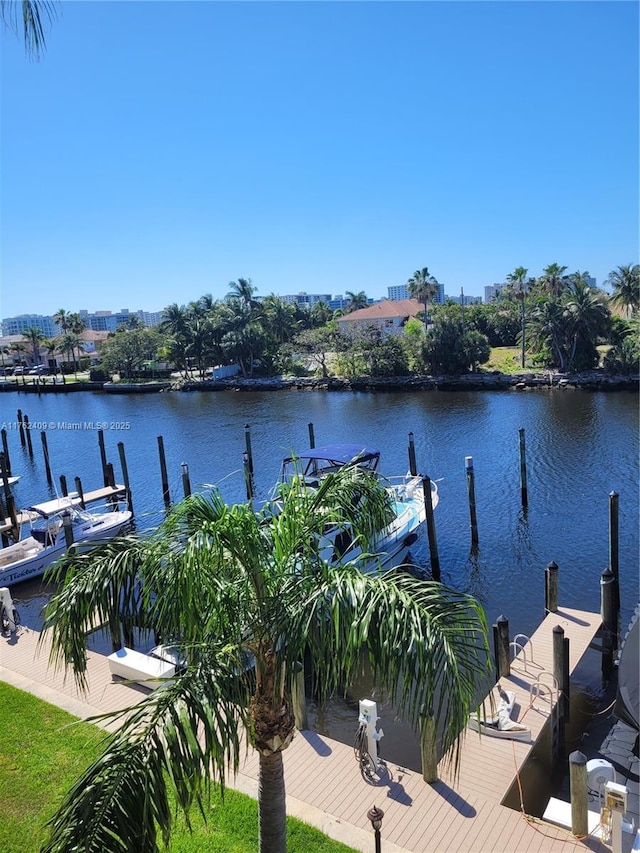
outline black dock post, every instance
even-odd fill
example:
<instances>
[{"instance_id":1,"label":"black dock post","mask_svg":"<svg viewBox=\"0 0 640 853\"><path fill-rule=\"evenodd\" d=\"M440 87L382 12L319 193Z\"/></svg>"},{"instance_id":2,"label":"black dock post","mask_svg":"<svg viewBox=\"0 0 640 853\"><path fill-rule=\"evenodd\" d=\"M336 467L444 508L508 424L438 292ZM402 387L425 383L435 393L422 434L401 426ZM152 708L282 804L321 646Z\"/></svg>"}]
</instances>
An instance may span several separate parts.
<instances>
[{"instance_id":1,"label":"black dock post","mask_svg":"<svg viewBox=\"0 0 640 853\"><path fill-rule=\"evenodd\" d=\"M21 446L25 447L26 442L25 441L25 433L23 423L23 415L21 409L17 409L17 417Z\"/></svg>"},{"instance_id":2,"label":"black dock post","mask_svg":"<svg viewBox=\"0 0 640 853\"><path fill-rule=\"evenodd\" d=\"M315 449L315 441L314 426L312 422L309 422L308 427L309 441L309 445L310 449Z\"/></svg>"},{"instance_id":3,"label":"black dock post","mask_svg":"<svg viewBox=\"0 0 640 853\"><path fill-rule=\"evenodd\" d=\"M50 467L46 431L41 431L41 437L45 467L46 476L48 485L52 486L53 481Z\"/></svg>"},{"instance_id":4,"label":"black dock post","mask_svg":"<svg viewBox=\"0 0 640 853\"><path fill-rule=\"evenodd\" d=\"M67 549L71 548L74 543L74 538L73 529L71 523L71 513L67 510L62 511L62 519L64 531L66 545Z\"/></svg>"},{"instance_id":5,"label":"black dock post","mask_svg":"<svg viewBox=\"0 0 640 853\"><path fill-rule=\"evenodd\" d=\"M478 532L476 510L473 459L470 455L465 458L465 464L470 515L471 537L472 548L478 545Z\"/></svg>"},{"instance_id":6,"label":"black dock post","mask_svg":"<svg viewBox=\"0 0 640 853\"><path fill-rule=\"evenodd\" d=\"M12 527L11 536L17 543L20 532L17 517L15 502L8 480L8 473L6 467L6 463L4 455L0 453L0 477L4 489L6 510L8 515L11 520Z\"/></svg>"},{"instance_id":7,"label":"black dock post","mask_svg":"<svg viewBox=\"0 0 640 853\"><path fill-rule=\"evenodd\" d=\"M505 677L510 675L509 626L508 620L501 614L493 626L494 650L494 658L497 678Z\"/></svg>"},{"instance_id":8,"label":"black dock post","mask_svg":"<svg viewBox=\"0 0 640 853\"><path fill-rule=\"evenodd\" d=\"M181 463L182 477L183 490L185 499L191 495L191 487L189 473L189 468L187 462Z\"/></svg>"},{"instance_id":9,"label":"black dock post","mask_svg":"<svg viewBox=\"0 0 640 853\"><path fill-rule=\"evenodd\" d=\"M4 454L6 469L9 477L11 475L11 467L10 456L8 446L7 433L6 429L3 428L0 432L2 444L2 449Z\"/></svg>"},{"instance_id":10,"label":"black dock post","mask_svg":"<svg viewBox=\"0 0 640 853\"><path fill-rule=\"evenodd\" d=\"M602 672L604 680L608 680L613 670L615 651L617 647L618 616L615 577L611 571L605 570L601 577L601 616L603 625L602 630Z\"/></svg>"},{"instance_id":11,"label":"black dock post","mask_svg":"<svg viewBox=\"0 0 640 853\"><path fill-rule=\"evenodd\" d=\"M519 431L520 467L520 475L521 497L522 508L527 510L528 504L527 473L526 468L525 432L525 428L520 428Z\"/></svg>"},{"instance_id":12,"label":"black dock post","mask_svg":"<svg viewBox=\"0 0 640 853\"><path fill-rule=\"evenodd\" d=\"M427 530L432 574L433 579L439 582L441 577L435 525L432 500L431 484L431 480L428 476L424 476L422 480Z\"/></svg>"},{"instance_id":13,"label":"black dock post","mask_svg":"<svg viewBox=\"0 0 640 853\"><path fill-rule=\"evenodd\" d=\"M249 473L253 476L254 470L251 442L250 425L246 423L245 428L245 441L248 464Z\"/></svg>"},{"instance_id":14,"label":"black dock post","mask_svg":"<svg viewBox=\"0 0 640 853\"><path fill-rule=\"evenodd\" d=\"M86 508L83 491L82 483L80 477L76 476L74 480L77 493L78 493L81 508L84 509Z\"/></svg>"},{"instance_id":15,"label":"black dock post","mask_svg":"<svg viewBox=\"0 0 640 853\"><path fill-rule=\"evenodd\" d=\"M414 436L413 432L409 432L408 437L408 446L409 468L409 472L411 476L417 476L417 471L416 456L415 451Z\"/></svg>"},{"instance_id":16,"label":"black dock post","mask_svg":"<svg viewBox=\"0 0 640 853\"><path fill-rule=\"evenodd\" d=\"M120 460L124 484L126 492L127 507L133 518L133 507L131 490L125 453L124 442L118 442L117 446Z\"/></svg>"},{"instance_id":17,"label":"black dock post","mask_svg":"<svg viewBox=\"0 0 640 853\"><path fill-rule=\"evenodd\" d=\"M170 504L170 495L167 471L164 447L163 439L162 435L157 437L160 461L161 477L164 503L168 507Z\"/></svg>"},{"instance_id":18,"label":"black dock post","mask_svg":"<svg viewBox=\"0 0 640 853\"><path fill-rule=\"evenodd\" d=\"M253 497L253 482L251 474L249 456L246 450L243 453L243 468L245 483L247 497L247 501L251 501Z\"/></svg>"},{"instance_id":19,"label":"black dock post","mask_svg":"<svg viewBox=\"0 0 640 853\"><path fill-rule=\"evenodd\" d=\"M68 495L68 490L66 477L64 474L60 476L60 484L61 492L62 496L67 497Z\"/></svg>"},{"instance_id":20,"label":"black dock post","mask_svg":"<svg viewBox=\"0 0 640 853\"><path fill-rule=\"evenodd\" d=\"M107 466L107 461L104 438L104 431L101 429L98 430L98 442L101 460L101 463L103 475L103 484L106 488L109 485Z\"/></svg>"},{"instance_id":21,"label":"black dock post","mask_svg":"<svg viewBox=\"0 0 640 853\"><path fill-rule=\"evenodd\" d=\"M30 429L29 426L29 419L27 415L24 415L23 423L26 437L27 447L31 459L33 459L33 449Z\"/></svg>"},{"instance_id":22,"label":"black dock post","mask_svg":"<svg viewBox=\"0 0 640 853\"><path fill-rule=\"evenodd\" d=\"M557 612L558 608L558 565L553 561L545 568L545 616L551 612Z\"/></svg>"},{"instance_id":23,"label":"black dock post","mask_svg":"<svg viewBox=\"0 0 640 853\"><path fill-rule=\"evenodd\" d=\"M609 569L614 574L616 589L616 601L618 609L620 608L619 562L619 495L614 491L609 494Z\"/></svg>"}]
</instances>

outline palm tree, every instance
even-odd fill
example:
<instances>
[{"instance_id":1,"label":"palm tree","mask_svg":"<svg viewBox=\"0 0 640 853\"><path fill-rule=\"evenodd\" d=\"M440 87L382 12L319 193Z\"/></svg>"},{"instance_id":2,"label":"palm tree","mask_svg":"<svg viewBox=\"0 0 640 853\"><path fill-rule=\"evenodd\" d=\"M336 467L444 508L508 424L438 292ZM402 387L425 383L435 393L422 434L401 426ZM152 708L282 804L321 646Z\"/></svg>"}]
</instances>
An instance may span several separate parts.
<instances>
[{"instance_id":1,"label":"palm tree","mask_svg":"<svg viewBox=\"0 0 640 853\"><path fill-rule=\"evenodd\" d=\"M569 345L569 352L568 369L572 368L578 354L578 369L587 369L598 364L598 355L595 343L599 336L605 335L610 325L610 313L604 301L604 294L594 289L579 278L575 278L571 295L566 304L564 313L568 323Z\"/></svg>"},{"instance_id":2,"label":"palm tree","mask_svg":"<svg viewBox=\"0 0 640 853\"><path fill-rule=\"evenodd\" d=\"M364 308L368 307L368 300L365 291L356 292L346 291L347 302L346 309L347 313Z\"/></svg>"},{"instance_id":3,"label":"palm tree","mask_svg":"<svg viewBox=\"0 0 640 853\"><path fill-rule=\"evenodd\" d=\"M68 317L70 316L70 312L67 312L64 308L60 308L53 316L53 319L55 324L59 326L60 329L63 334L68 330Z\"/></svg>"},{"instance_id":4,"label":"palm tree","mask_svg":"<svg viewBox=\"0 0 640 853\"><path fill-rule=\"evenodd\" d=\"M553 263L543 269L542 275L538 278L538 285L542 293L554 298L560 298L565 292L567 285L567 280L564 274L567 270L567 266L562 266L556 263Z\"/></svg>"},{"instance_id":5,"label":"palm tree","mask_svg":"<svg viewBox=\"0 0 640 853\"><path fill-rule=\"evenodd\" d=\"M52 663L72 665L79 686L86 686L86 632L99 623L117 626L123 618L143 618L166 638L178 638L187 663L185 672L143 699L110 740L102 756L75 785L51 823L51 837L43 851L157 851L157 834L167 842L174 822L171 794L186 812L193 803L202 806L212 777L222 787L240 763L242 729L259 755L259 842L262 853L285 853L285 792L282 753L294 736L292 691L300 661L309 660L321 702L343 685L349 687L361 666L361 653L367 653L378 685L415 724L424 704L440 724L441 746L457 769L459 755L455 744L473 706L475 690L487 675L488 661L485 618L481 606L467 595L398 571L365 575L354 565L329 565L319 557L327 524L365 538L386 521L387 495L369 473L351 465L326 478L316 490L305 489L298 478L281 488L279 500L255 512L249 504L227 507L218 493L191 496L176 508L153 536L126 536L90 553L66 558L51 575L62 583L47 606L44 635L52 634Z\"/></svg>"},{"instance_id":6,"label":"palm tree","mask_svg":"<svg viewBox=\"0 0 640 853\"><path fill-rule=\"evenodd\" d=\"M74 372L77 376L77 368L76 351L79 357L80 352L84 351L85 343L81 336L71 331L69 331L56 339L58 349L66 355L68 363L73 361L74 368Z\"/></svg>"},{"instance_id":7,"label":"palm tree","mask_svg":"<svg viewBox=\"0 0 640 853\"><path fill-rule=\"evenodd\" d=\"M521 325L521 368L525 367L526 328L526 321L525 300L528 286L524 283L529 269L522 267L517 267L514 272L507 275L506 279L513 288L513 292L520 303Z\"/></svg>"},{"instance_id":8,"label":"palm tree","mask_svg":"<svg viewBox=\"0 0 640 853\"><path fill-rule=\"evenodd\" d=\"M27 53L34 58L39 58L46 48L44 18L51 22L56 16L55 4L49 0L21 0L21 2L9 2L9 0L3 0L0 4L0 17L5 25L17 35L22 31ZM19 24L19 16L22 20Z\"/></svg>"},{"instance_id":9,"label":"palm tree","mask_svg":"<svg viewBox=\"0 0 640 853\"><path fill-rule=\"evenodd\" d=\"M13 360L15 365L15 358L16 354L18 357L18 364L24 364L23 355L26 351L26 345L23 343L18 341L10 344L10 350L14 356Z\"/></svg>"},{"instance_id":10,"label":"palm tree","mask_svg":"<svg viewBox=\"0 0 640 853\"><path fill-rule=\"evenodd\" d=\"M545 299L535 305L530 315L530 321L528 331L528 344L531 351L539 353L545 351L549 353L550 363L564 372L568 355L565 342L566 338L567 320L563 305L557 299Z\"/></svg>"},{"instance_id":11,"label":"palm tree","mask_svg":"<svg viewBox=\"0 0 640 853\"><path fill-rule=\"evenodd\" d=\"M45 336L41 329L34 327L29 327L22 332L23 337L25 337L31 346L32 350L34 365L40 364L40 357L39 355L41 343L45 340Z\"/></svg>"},{"instance_id":12,"label":"palm tree","mask_svg":"<svg viewBox=\"0 0 640 853\"><path fill-rule=\"evenodd\" d=\"M640 311L640 264L630 264L619 267L608 275L606 282L612 289L611 304L624 310L627 318Z\"/></svg>"},{"instance_id":13,"label":"palm tree","mask_svg":"<svg viewBox=\"0 0 640 853\"><path fill-rule=\"evenodd\" d=\"M229 285L231 289L227 295L226 299L238 299L251 308L257 307L260 303L252 297L258 289L252 285L251 279L239 278L237 282L233 281Z\"/></svg>"},{"instance_id":14,"label":"palm tree","mask_svg":"<svg viewBox=\"0 0 640 853\"><path fill-rule=\"evenodd\" d=\"M428 304L435 299L439 292L439 284L436 278L430 274L427 267L415 271L413 275L407 282L408 290L412 298L424 304L424 321L426 329L428 314Z\"/></svg>"}]
</instances>

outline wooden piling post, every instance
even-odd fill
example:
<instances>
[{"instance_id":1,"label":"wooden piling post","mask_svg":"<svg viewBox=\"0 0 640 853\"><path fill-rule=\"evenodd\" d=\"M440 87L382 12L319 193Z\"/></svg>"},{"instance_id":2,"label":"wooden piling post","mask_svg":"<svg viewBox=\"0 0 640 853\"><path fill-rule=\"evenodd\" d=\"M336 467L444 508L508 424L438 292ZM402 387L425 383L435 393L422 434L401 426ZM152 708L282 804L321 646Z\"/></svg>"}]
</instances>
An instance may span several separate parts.
<instances>
[{"instance_id":1,"label":"wooden piling post","mask_svg":"<svg viewBox=\"0 0 640 853\"><path fill-rule=\"evenodd\" d=\"M123 477L123 482L125 487L126 493L127 507L133 518L133 509L132 496L125 453L124 443L119 441L117 445Z\"/></svg>"},{"instance_id":2,"label":"wooden piling post","mask_svg":"<svg viewBox=\"0 0 640 853\"><path fill-rule=\"evenodd\" d=\"M315 441L314 426L312 422L309 422L308 427L309 441L309 445L310 449L315 449Z\"/></svg>"},{"instance_id":3,"label":"wooden piling post","mask_svg":"<svg viewBox=\"0 0 640 853\"><path fill-rule=\"evenodd\" d=\"M409 472L411 476L417 476L417 467L415 450L414 437L413 432L409 432L408 437L408 446L409 468Z\"/></svg>"},{"instance_id":4,"label":"wooden piling post","mask_svg":"<svg viewBox=\"0 0 640 853\"><path fill-rule=\"evenodd\" d=\"M508 620L501 614L493 626L494 648L494 658L497 678L510 676L509 625Z\"/></svg>"},{"instance_id":5,"label":"wooden piling post","mask_svg":"<svg viewBox=\"0 0 640 853\"><path fill-rule=\"evenodd\" d=\"M3 428L0 432L1 439L2 443L2 451L4 454L6 469L9 477L11 475L11 466L9 450L8 446L7 433L6 429Z\"/></svg>"},{"instance_id":6,"label":"wooden piling post","mask_svg":"<svg viewBox=\"0 0 640 853\"><path fill-rule=\"evenodd\" d=\"M559 624L553 628L552 637L553 673L557 681L559 692L558 701L560 708L560 741L564 745L564 726L568 719L568 692L567 688L569 680L569 676L566 667L567 662L566 658L565 639L568 640L565 636L564 630Z\"/></svg>"},{"instance_id":7,"label":"wooden piling post","mask_svg":"<svg viewBox=\"0 0 640 853\"><path fill-rule=\"evenodd\" d=\"M158 444L160 463L162 488L163 492L163 498L166 506L170 506L170 495L168 478L163 438L161 435L157 437Z\"/></svg>"},{"instance_id":8,"label":"wooden piling post","mask_svg":"<svg viewBox=\"0 0 640 853\"><path fill-rule=\"evenodd\" d=\"M563 666L564 682L562 685L562 690L565 697L564 713L565 713L565 722L570 722L570 640L566 636L563 641L563 657L564 661Z\"/></svg>"},{"instance_id":9,"label":"wooden piling post","mask_svg":"<svg viewBox=\"0 0 640 853\"><path fill-rule=\"evenodd\" d=\"M45 464L45 471L48 485L52 486L53 481L50 467L46 431L41 431L41 439L43 451L44 460Z\"/></svg>"},{"instance_id":10,"label":"wooden piling post","mask_svg":"<svg viewBox=\"0 0 640 853\"><path fill-rule=\"evenodd\" d=\"M61 492L62 496L67 497L68 495L68 490L66 477L64 474L59 477Z\"/></svg>"},{"instance_id":11,"label":"wooden piling post","mask_svg":"<svg viewBox=\"0 0 640 853\"><path fill-rule=\"evenodd\" d=\"M601 616L603 625L602 632L602 672L604 679L608 680L613 670L615 649L617 649L617 634L618 618L615 577L611 571L605 570L601 577Z\"/></svg>"},{"instance_id":12,"label":"wooden piling post","mask_svg":"<svg viewBox=\"0 0 640 853\"><path fill-rule=\"evenodd\" d=\"M17 409L17 419L19 430L20 441L22 447L25 447L26 442L25 437L25 433L23 423L23 415L21 409Z\"/></svg>"},{"instance_id":13,"label":"wooden piling post","mask_svg":"<svg viewBox=\"0 0 640 853\"><path fill-rule=\"evenodd\" d=\"M472 546L478 546L478 534L476 510L473 459L470 455L465 458L465 464L470 515L471 537Z\"/></svg>"},{"instance_id":14,"label":"wooden piling post","mask_svg":"<svg viewBox=\"0 0 640 853\"><path fill-rule=\"evenodd\" d=\"M14 541L18 541L20 531L18 523L15 502L8 480L8 473L6 467L6 462L4 454L0 454L0 475L5 495L5 502L7 513L11 521L12 528L11 535Z\"/></svg>"},{"instance_id":15,"label":"wooden piling post","mask_svg":"<svg viewBox=\"0 0 640 853\"><path fill-rule=\"evenodd\" d=\"M528 507L528 499L527 480L526 461L525 438L525 429L520 427L519 432L520 469L521 504L524 510Z\"/></svg>"},{"instance_id":16,"label":"wooden piling post","mask_svg":"<svg viewBox=\"0 0 640 853\"><path fill-rule=\"evenodd\" d=\"M104 432L101 428L98 431L98 442L101 460L101 463L103 475L103 484L106 488L109 484L106 451L105 449Z\"/></svg>"},{"instance_id":17,"label":"wooden piling post","mask_svg":"<svg viewBox=\"0 0 640 853\"><path fill-rule=\"evenodd\" d=\"M293 709L296 728L300 731L304 731L308 729L308 724L305 689L305 677L304 666L301 662L297 662L295 666L295 672L292 696Z\"/></svg>"},{"instance_id":18,"label":"wooden piling post","mask_svg":"<svg viewBox=\"0 0 640 853\"><path fill-rule=\"evenodd\" d=\"M84 509L86 508L82 484L80 477L76 476L74 480L76 490L78 494L80 502L80 506Z\"/></svg>"},{"instance_id":19,"label":"wooden piling post","mask_svg":"<svg viewBox=\"0 0 640 853\"><path fill-rule=\"evenodd\" d=\"M74 536L72 527L71 522L71 515L68 509L62 512L62 518L65 540L66 545L67 549L71 548L74 543Z\"/></svg>"},{"instance_id":20,"label":"wooden piling post","mask_svg":"<svg viewBox=\"0 0 640 853\"><path fill-rule=\"evenodd\" d=\"M27 415L24 415L23 424L24 422L24 429L26 437L27 448L30 456L33 460L33 449L30 429L29 426L29 419Z\"/></svg>"},{"instance_id":21,"label":"wooden piling post","mask_svg":"<svg viewBox=\"0 0 640 853\"><path fill-rule=\"evenodd\" d=\"M436 726L433 709L426 710L423 706L420 718L420 740L422 772L423 778L425 782L432 784L438 781L437 738Z\"/></svg>"},{"instance_id":22,"label":"wooden piling post","mask_svg":"<svg viewBox=\"0 0 640 853\"><path fill-rule=\"evenodd\" d=\"M248 469L251 476L253 476L254 470L252 451L251 445L250 424L245 424L245 442L247 458Z\"/></svg>"},{"instance_id":23,"label":"wooden piling post","mask_svg":"<svg viewBox=\"0 0 640 853\"><path fill-rule=\"evenodd\" d=\"M251 501L253 497L253 484L250 467L249 453L245 450L243 453L243 470L246 490L247 500Z\"/></svg>"},{"instance_id":24,"label":"wooden piling post","mask_svg":"<svg viewBox=\"0 0 640 853\"><path fill-rule=\"evenodd\" d=\"M574 836L581 838L588 836L588 793L587 760L585 755L579 751L573 751L569 757L571 812L571 831Z\"/></svg>"},{"instance_id":25,"label":"wooden piling post","mask_svg":"<svg viewBox=\"0 0 640 853\"><path fill-rule=\"evenodd\" d=\"M615 577L616 593L616 598L618 609L620 608L619 562L619 495L614 491L609 494L609 568Z\"/></svg>"},{"instance_id":26,"label":"wooden piling post","mask_svg":"<svg viewBox=\"0 0 640 853\"><path fill-rule=\"evenodd\" d=\"M558 608L558 565L553 561L545 568L545 616L551 612L557 612Z\"/></svg>"},{"instance_id":27,"label":"wooden piling post","mask_svg":"<svg viewBox=\"0 0 640 853\"><path fill-rule=\"evenodd\" d=\"M181 463L182 480L184 497L186 498L191 495L191 487L189 473L189 468L187 462Z\"/></svg>"},{"instance_id":28,"label":"wooden piling post","mask_svg":"<svg viewBox=\"0 0 640 853\"><path fill-rule=\"evenodd\" d=\"M439 558L433 508L432 502L431 479L427 476L423 476L422 481L426 520L430 557L431 570L433 579L439 582L441 577Z\"/></svg>"}]
</instances>

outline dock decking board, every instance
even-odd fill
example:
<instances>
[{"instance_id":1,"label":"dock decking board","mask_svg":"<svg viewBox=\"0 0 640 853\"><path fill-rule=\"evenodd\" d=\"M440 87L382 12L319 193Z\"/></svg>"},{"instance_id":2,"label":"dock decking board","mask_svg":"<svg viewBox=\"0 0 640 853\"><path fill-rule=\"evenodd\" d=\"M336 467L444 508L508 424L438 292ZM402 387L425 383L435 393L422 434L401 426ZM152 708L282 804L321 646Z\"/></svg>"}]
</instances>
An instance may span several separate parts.
<instances>
[{"instance_id":1,"label":"dock decking board","mask_svg":"<svg viewBox=\"0 0 640 853\"><path fill-rule=\"evenodd\" d=\"M375 804L385 812L382 833L385 853L432 853L552 853L578 848L606 852L609 848L594 839L582 843L560 828L530 825L522 814L499 804L531 752L530 744L492 738L467 731L463 746L459 778L454 783L441 765L442 780L432 786L425 783L420 774L387 761L385 772L371 782L363 778L352 747L310 732L298 733L284 755L288 808L339 838L350 828L348 843L366 852L372 848L373 836L366 812ZM84 718L108 711L125 710L148 691L111 679L106 656L88 651L88 694L79 693L72 673L55 672L48 665L49 644L37 648L39 633L23 628L16 639L0 644L0 677ZM530 679L542 669L552 669L552 628L560 623L570 641L570 663L573 670L601 624L598 614L563 609L546 617L532 638L534 662L529 661L525 672L522 655L514 661L510 678L500 679L504 689L515 690L518 715L531 728L534 739L539 735L548 718L546 713L528 709ZM259 764L257 754L250 749L235 781L231 778L230 785L256 793Z\"/></svg>"}]
</instances>

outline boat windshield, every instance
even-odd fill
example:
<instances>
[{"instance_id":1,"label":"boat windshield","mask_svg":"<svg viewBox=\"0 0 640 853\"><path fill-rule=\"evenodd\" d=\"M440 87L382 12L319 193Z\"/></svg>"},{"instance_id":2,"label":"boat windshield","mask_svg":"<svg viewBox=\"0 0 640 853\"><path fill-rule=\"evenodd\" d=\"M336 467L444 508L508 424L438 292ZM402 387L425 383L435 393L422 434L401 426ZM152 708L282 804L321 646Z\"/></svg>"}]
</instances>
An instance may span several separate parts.
<instances>
[{"instance_id":1,"label":"boat windshield","mask_svg":"<svg viewBox=\"0 0 640 853\"><path fill-rule=\"evenodd\" d=\"M293 454L283 460L282 475L283 482L292 479L295 475L302 476L306 480L320 480L324 476L346 466L356 465L368 471L377 472L381 453L373 448L361 445L341 444L314 448L297 454Z\"/></svg>"}]
</instances>

